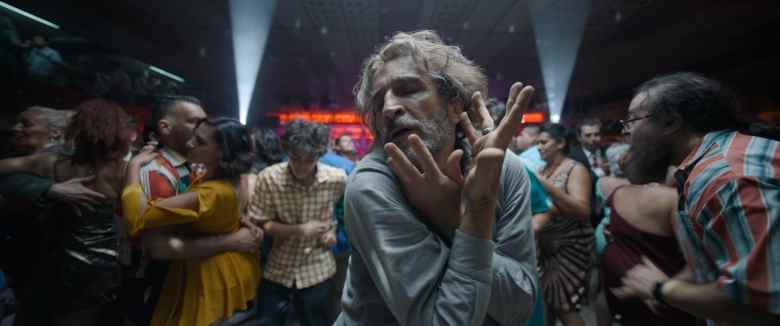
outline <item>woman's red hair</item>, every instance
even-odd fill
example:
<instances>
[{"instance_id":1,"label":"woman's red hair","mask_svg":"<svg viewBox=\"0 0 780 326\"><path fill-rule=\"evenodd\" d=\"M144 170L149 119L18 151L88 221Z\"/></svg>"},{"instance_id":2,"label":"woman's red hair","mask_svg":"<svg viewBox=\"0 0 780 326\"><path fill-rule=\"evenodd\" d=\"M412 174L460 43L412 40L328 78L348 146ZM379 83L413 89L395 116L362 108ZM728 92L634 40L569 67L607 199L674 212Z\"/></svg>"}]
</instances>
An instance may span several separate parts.
<instances>
[{"instance_id":1,"label":"woman's red hair","mask_svg":"<svg viewBox=\"0 0 780 326\"><path fill-rule=\"evenodd\" d=\"M76 114L72 119L66 133L67 140L72 142L75 152L72 160L79 163L90 163L94 164L119 159L125 156L129 149L131 134L129 123L129 117L121 107L115 103L104 99L93 99L82 103L76 108Z\"/></svg>"}]
</instances>

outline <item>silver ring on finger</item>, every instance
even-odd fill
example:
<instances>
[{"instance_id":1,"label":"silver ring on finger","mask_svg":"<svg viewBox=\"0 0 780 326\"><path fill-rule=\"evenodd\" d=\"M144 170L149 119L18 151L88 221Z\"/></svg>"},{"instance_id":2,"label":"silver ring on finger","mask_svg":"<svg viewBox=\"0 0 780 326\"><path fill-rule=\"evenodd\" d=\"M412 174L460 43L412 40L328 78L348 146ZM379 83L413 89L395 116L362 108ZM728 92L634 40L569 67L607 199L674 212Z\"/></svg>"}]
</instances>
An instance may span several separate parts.
<instances>
[{"instance_id":1,"label":"silver ring on finger","mask_svg":"<svg viewBox=\"0 0 780 326\"><path fill-rule=\"evenodd\" d=\"M493 131L495 129L493 128L487 127L489 128L486 128L482 129L482 135L486 135Z\"/></svg>"}]
</instances>

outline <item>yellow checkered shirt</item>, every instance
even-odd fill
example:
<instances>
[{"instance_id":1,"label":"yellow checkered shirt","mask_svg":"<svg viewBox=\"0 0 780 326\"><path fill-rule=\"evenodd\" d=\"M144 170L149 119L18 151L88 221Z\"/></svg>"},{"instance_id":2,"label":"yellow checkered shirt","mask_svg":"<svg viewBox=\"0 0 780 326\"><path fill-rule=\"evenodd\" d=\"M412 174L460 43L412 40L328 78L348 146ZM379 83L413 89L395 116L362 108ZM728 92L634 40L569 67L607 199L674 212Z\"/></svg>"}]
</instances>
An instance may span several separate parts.
<instances>
[{"instance_id":1,"label":"yellow checkered shirt","mask_svg":"<svg viewBox=\"0 0 780 326\"><path fill-rule=\"evenodd\" d=\"M305 187L295 182L286 161L269 167L259 173L248 209L248 216L261 222L272 221L290 225L302 224L315 219L331 223L335 205L343 194L346 184L346 176L343 170L318 163L315 182L310 186ZM329 248L322 247L318 238L291 237L286 239L274 239L268 262L263 271L265 279L281 284L289 288L295 287L301 289L316 285L332 277L336 271L335 259Z\"/></svg>"}]
</instances>

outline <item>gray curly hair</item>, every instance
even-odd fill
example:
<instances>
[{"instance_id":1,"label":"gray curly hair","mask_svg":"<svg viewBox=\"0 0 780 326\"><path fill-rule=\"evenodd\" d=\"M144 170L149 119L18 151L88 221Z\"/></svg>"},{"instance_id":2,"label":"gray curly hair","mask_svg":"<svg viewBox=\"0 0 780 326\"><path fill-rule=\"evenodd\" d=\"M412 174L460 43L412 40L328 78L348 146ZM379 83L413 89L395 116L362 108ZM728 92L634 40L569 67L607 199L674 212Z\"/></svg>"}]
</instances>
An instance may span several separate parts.
<instances>
[{"instance_id":1,"label":"gray curly hair","mask_svg":"<svg viewBox=\"0 0 780 326\"><path fill-rule=\"evenodd\" d=\"M63 130L67 127L72 117L75 113L75 111L67 110L58 110L50 108L39 106L32 106L25 111L34 112L40 114L45 117L46 122L48 128L52 129L56 129Z\"/></svg>"},{"instance_id":2,"label":"gray curly hair","mask_svg":"<svg viewBox=\"0 0 780 326\"><path fill-rule=\"evenodd\" d=\"M32 106L25 111L37 113L44 117L46 122L46 126L49 130L50 138L54 137L54 131L60 131L57 137L49 140L52 142L58 144L64 142L64 137L65 131L76 112L71 110L60 110L39 106Z\"/></svg>"},{"instance_id":3,"label":"gray curly hair","mask_svg":"<svg viewBox=\"0 0 780 326\"><path fill-rule=\"evenodd\" d=\"M474 63L463 55L459 47L445 44L436 32L429 30L423 30L409 33L401 32L396 34L385 43L378 47L375 53L369 56L363 65L360 77L353 90L356 100L357 109L366 124L375 136L378 136L377 120L376 116L382 108L375 108L371 102L371 97L377 73L384 64L395 59L410 56L422 72L428 73L437 85L439 94L461 102L466 110L470 108L472 94L477 91L481 92L483 97L487 97L487 78L480 68Z\"/></svg>"}]
</instances>

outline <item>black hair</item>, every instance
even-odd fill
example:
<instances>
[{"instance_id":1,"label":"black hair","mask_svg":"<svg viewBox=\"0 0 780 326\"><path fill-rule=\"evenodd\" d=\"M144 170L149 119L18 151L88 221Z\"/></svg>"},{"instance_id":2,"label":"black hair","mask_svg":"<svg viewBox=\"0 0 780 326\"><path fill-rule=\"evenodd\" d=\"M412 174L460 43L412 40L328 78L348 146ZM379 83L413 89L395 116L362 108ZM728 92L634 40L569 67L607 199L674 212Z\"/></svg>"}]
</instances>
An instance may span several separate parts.
<instances>
[{"instance_id":1,"label":"black hair","mask_svg":"<svg viewBox=\"0 0 780 326\"><path fill-rule=\"evenodd\" d=\"M147 129L150 134L157 131L158 122L165 117L171 114L177 103L184 102L193 104L203 107L202 103L197 97L182 95L162 95L155 98L153 108L151 113L151 117L144 127L144 134L148 136ZM150 140L144 137L146 141Z\"/></svg>"},{"instance_id":2,"label":"black hair","mask_svg":"<svg viewBox=\"0 0 780 326\"><path fill-rule=\"evenodd\" d=\"M560 124L553 123L549 123L542 126L540 133L544 132L545 133L549 134L552 139L558 142L563 142L565 145L562 152L568 156L571 146L573 146L574 140L572 134L569 129L564 126Z\"/></svg>"},{"instance_id":3,"label":"black hair","mask_svg":"<svg viewBox=\"0 0 780 326\"><path fill-rule=\"evenodd\" d=\"M330 137L330 131L329 127L323 124L304 120L297 119L290 122L286 125L285 132L282 138L282 143L286 148L287 151L301 151L305 153L320 155L324 154L327 148Z\"/></svg>"},{"instance_id":4,"label":"black hair","mask_svg":"<svg viewBox=\"0 0 780 326\"><path fill-rule=\"evenodd\" d=\"M213 138L219 147L222 155L219 164L218 176L228 179L235 179L239 177L250 170L254 161L254 155L252 151L251 137L248 129L237 120L231 118L221 117L201 121L198 126L206 124L214 128Z\"/></svg>"},{"instance_id":5,"label":"black hair","mask_svg":"<svg viewBox=\"0 0 780 326\"><path fill-rule=\"evenodd\" d=\"M281 145L280 139L274 130L266 128L261 128L253 131L254 152L255 150L256 158L253 168L253 173L257 173L266 167L280 162L283 160L285 155Z\"/></svg>"},{"instance_id":6,"label":"black hair","mask_svg":"<svg viewBox=\"0 0 780 326\"><path fill-rule=\"evenodd\" d=\"M675 112L681 116L684 124L693 132L701 134L719 130L737 129L741 126L737 119L736 113L738 108L738 101L736 95L728 88L716 80L710 79L698 74L689 72L682 72L673 74L657 77L642 84L637 88L634 95L645 94L647 99L644 105L648 107L650 114Z\"/></svg>"}]
</instances>

